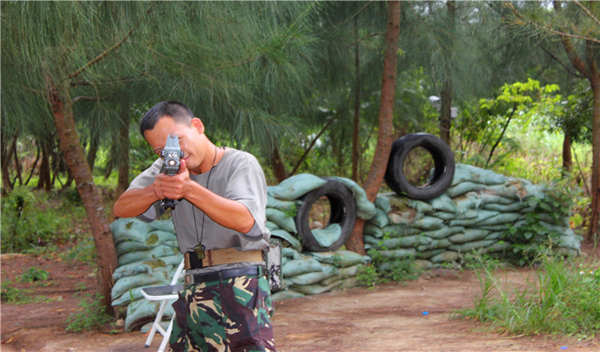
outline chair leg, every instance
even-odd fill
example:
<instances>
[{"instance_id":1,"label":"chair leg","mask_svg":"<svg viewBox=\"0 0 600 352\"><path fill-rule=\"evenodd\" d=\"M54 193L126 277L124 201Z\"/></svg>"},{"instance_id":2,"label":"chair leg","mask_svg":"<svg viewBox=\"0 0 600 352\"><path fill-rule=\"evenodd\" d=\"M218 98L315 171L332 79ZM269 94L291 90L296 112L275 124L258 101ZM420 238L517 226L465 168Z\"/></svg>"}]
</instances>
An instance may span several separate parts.
<instances>
[{"instance_id":1,"label":"chair leg","mask_svg":"<svg viewBox=\"0 0 600 352\"><path fill-rule=\"evenodd\" d=\"M175 313L172 317L165 335L164 336L160 346L158 352L164 352L168 342L169 342L171 333L172 333L173 325L175 318Z\"/></svg>"},{"instance_id":2,"label":"chair leg","mask_svg":"<svg viewBox=\"0 0 600 352\"><path fill-rule=\"evenodd\" d=\"M157 330L164 336L165 334L164 329L160 326L160 322L162 321L163 314L165 309L168 302L168 300L163 300L154 322L153 322L151 330L150 329L149 334L145 344L145 347L149 347L155 334Z\"/></svg>"}]
</instances>

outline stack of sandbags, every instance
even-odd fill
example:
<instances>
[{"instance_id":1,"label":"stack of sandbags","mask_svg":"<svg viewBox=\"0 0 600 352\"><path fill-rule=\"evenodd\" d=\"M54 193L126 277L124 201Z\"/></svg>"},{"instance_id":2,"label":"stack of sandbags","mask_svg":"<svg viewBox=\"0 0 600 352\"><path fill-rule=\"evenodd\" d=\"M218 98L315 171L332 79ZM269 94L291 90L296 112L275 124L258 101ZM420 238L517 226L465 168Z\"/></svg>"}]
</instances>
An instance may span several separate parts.
<instances>
[{"instance_id":1,"label":"stack of sandbags","mask_svg":"<svg viewBox=\"0 0 600 352\"><path fill-rule=\"evenodd\" d=\"M297 209L302 203L300 199L309 192L319 188L327 183L327 179L322 178L311 174L299 174L291 177L274 186L267 187L268 195L268 199L266 212L267 222L266 226L271 232L273 236L280 238L288 242L291 247L299 251L303 250L302 249L301 239L296 228L295 218ZM353 196L356 208L356 216L366 220L371 219L375 214L375 205L367 200L365 190L355 182L349 179L340 177L330 177L335 180L347 186ZM319 240L323 238L332 242L340 236L340 226L334 223L324 228L313 230L315 237L324 247L329 243L321 243Z\"/></svg>"},{"instance_id":2,"label":"stack of sandbags","mask_svg":"<svg viewBox=\"0 0 600 352\"><path fill-rule=\"evenodd\" d=\"M290 247L283 249L283 264L284 288L283 290L273 294L273 299L277 300L295 297L301 297L305 295L313 295L328 292L335 289L339 289L355 287L359 285L358 281L356 277L360 269L370 262L370 257L360 255L350 251L341 250L329 252L300 252Z\"/></svg>"},{"instance_id":3,"label":"stack of sandbags","mask_svg":"<svg viewBox=\"0 0 600 352\"><path fill-rule=\"evenodd\" d=\"M560 253L574 255L579 253L581 239L572 232L568 225L568 216L555 221L553 214L540 212L538 208L534 217L531 215L537 202L547 197L543 186L533 184L527 180L508 177L475 167L458 164L452 184L446 192L439 197L426 201L412 200L392 194L379 195L376 202L377 213L364 227L366 249L375 249L379 256L383 258L380 269L385 270L391 269L398 260L414 258L418 267L426 268L459 259L460 255L475 249L483 253L501 253L520 241L542 242L548 239L547 234L553 233ZM536 235L528 234L524 240L519 232L536 216L541 220L537 223L544 228L538 228Z\"/></svg>"},{"instance_id":4,"label":"stack of sandbags","mask_svg":"<svg viewBox=\"0 0 600 352\"><path fill-rule=\"evenodd\" d=\"M134 218L122 218L117 220L110 225L112 230L118 258L118 267L113 274L114 285L111 293L112 305L116 307L127 308L125 327L126 331L134 330L146 323L153 321L159 309L160 302L146 300L141 293L142 288L156 286L169 285L176 270L183 258L179 250L172 220L163 220L146 223ZM169 319L174 313L170 304L166 310L164 318Z\"/></svg>"}]
</instances>

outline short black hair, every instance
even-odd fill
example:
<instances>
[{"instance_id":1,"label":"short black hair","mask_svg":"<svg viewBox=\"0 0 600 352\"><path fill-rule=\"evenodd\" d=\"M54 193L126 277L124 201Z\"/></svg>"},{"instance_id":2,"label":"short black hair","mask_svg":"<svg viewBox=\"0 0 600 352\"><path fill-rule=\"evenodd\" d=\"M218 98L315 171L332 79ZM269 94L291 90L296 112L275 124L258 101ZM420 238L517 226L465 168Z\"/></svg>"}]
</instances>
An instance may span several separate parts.
<instances>
[{"instance_id":1,"label":"short black hair","mask_svg":"<svg viewBox=\"0 0 600 352\"><path fill-rule=\"evenodd\" d=\"M152 130L155 126L159 119L166 116L170 116L177 123L187 123L189 124L194 116L193 112L183 103L176 101L164 101L155 105L145 113L140 122L140 132L145 138L144 134L146 130Z\"/></svg>"}]
</instances>

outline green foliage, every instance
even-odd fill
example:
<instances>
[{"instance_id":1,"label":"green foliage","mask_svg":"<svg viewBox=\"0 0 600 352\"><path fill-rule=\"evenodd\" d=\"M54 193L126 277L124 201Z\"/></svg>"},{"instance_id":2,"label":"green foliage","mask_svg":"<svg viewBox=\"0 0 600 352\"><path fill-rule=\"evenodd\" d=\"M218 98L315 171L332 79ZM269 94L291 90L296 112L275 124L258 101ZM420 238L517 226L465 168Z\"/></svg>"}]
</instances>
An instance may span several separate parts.
<instances>
[{"instance_id":1,"label":"green foliage","mask_svg":"<svg viewBox=\"0 0 600 352\"><path fill-rule=\"evenodd\" d=\"M78 305L81 309L77 312L71 314L67 320L68 325L66 330L76 332L101 329L106 324L110 322L113 318L106 312L106 308L102 303L102 297L97 295L95 300L92 295L86 294L80 301Z\"/></svg>"},{"instance_id":2,"label":"green foliage","mask_svg":"<svg viewBox=\"0 0 600 352\"><path fill-rule=\"evenodd\" d=\"M63 260L68 263L77 261L82 262L86 262L91 263L96 261L97 254L94 242L91 238L86 237L76 243L74 246L63 252L59 253L59 257Z\"/></svg>"},{"instance_id":3,"label":"green foliage","mask_svg":"<svg viewBox=\"0 0 600 352\"><path fill-rule=\"evenodd\" d=\"M19 289L13 286L11 280L3 279L1 286L1 298L2 302L14 304L29 302L28 295L32 290L24 289Z\"/></svg>"},{"instance_id":4,"label":"green foliage","mask_svg":"<svg viewBox=\"0 0 600 352\"><path fill-rule=\"evenodd\" d=\"M481 261L482 269L478 274L482 292L480 296L474 299L474 308L458 311L459 316L474 318L484 322L490 322L496 327L514 334L536 335L541 333L572 335L582 338L593 338L600 329L600 262L596 261L578 265L560 260L555 257L546 255L539 259L542 264L537 273L537 280L529 281L527 287L521 290L503 286L502 281L496 277L496 270Z\"/></svg>"},{"instance_id":5,"label":"green foliage","mask_svg":"<svg viewBox=\"0 0 600 352\"><path fill-rule=\"evenodd\" d=\"M359 268L356 277L360 285L365 286L369 286L367 287L374 288L378 284L382 283L383 281L374 265L370 265L363 267Z\"/></svg>"},{"instance_id":6,"label":"green foliage","mask_svg":"<svg viewBox=\"0 0 600 352\"><path fill-rule=\"evenodd\" d=\"M53 248L52 245L65 243L74 239L77 233L73 225L77 223L76 219L82 219L83 207L77 205L77 197L71 192L66 192L66 197L55 192L51 193L32 189L32 187L21 186L14 189L9 195L2 197L2 222L1 226L2 242L1 247L3 253L12 252L23 252L38 248Z\"/></svg>"},{"instance_id":7,"label":"green foliage","mask_svg":"<svg viewBox=\"0 0 600 352\"><path fill-rule=\"evenodd\" d=\"M48 279L49 273L49 272L43 269L40 269L36 267L30 267L29 269L22 274L19 280L25 282L44 281Z\"/></svg>"},{"instance_id":8,"label":"green foliage","mask_svg":"<svg viewBox=\"0 0 600 352\"><path fill-rule=\"evenodd\" d=\"M529 206L529 210L525 215L524 223L513 225L503 234L503 238L513 242L511 255L507 258L514 260L521 266L535 263L546 250L548 248L554 248L560 241L561 234L554 225L564 225L564 220L569 218L571 208L575 194L570 188L564 186L564 181L547 186L545 190L545 198L529 197L524 201ZM544 223L551 225L546 227Z\"/></svg>"}]
</instances>

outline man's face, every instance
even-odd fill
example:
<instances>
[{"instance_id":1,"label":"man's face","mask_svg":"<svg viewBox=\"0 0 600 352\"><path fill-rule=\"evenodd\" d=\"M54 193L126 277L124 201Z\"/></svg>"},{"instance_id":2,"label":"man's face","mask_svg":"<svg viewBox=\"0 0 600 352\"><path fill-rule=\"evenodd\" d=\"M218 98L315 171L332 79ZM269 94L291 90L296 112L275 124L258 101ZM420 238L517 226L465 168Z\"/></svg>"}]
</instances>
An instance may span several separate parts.
<instances>
[{"instance_id":1,"label":"man's face","mask_svg":"<svg viewBox=\"0 0 600 352\"><path fill-rule=\"evenodd\" d=\"M167 138L170 134L175 133L179 140L180 147L183 152L183 158L186 162L187 167L191 172L196 171L204 160L205 152L201 144L204 127L200 120L196 118L192 119L190 126L184 123L176 123L171 117L167 116L158 120L155 126L152 130L146 130L144 134L146 140L151 146L156 154L160 156L166 142Z\"/></svg>"}]
</instances>

